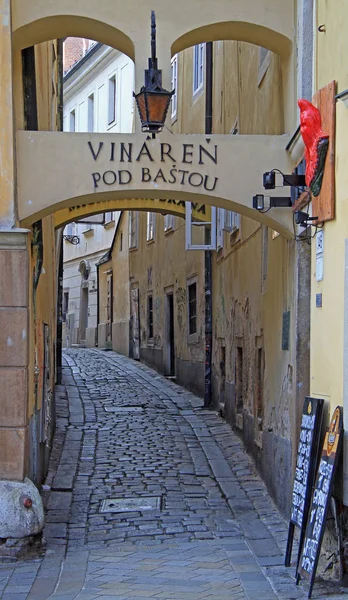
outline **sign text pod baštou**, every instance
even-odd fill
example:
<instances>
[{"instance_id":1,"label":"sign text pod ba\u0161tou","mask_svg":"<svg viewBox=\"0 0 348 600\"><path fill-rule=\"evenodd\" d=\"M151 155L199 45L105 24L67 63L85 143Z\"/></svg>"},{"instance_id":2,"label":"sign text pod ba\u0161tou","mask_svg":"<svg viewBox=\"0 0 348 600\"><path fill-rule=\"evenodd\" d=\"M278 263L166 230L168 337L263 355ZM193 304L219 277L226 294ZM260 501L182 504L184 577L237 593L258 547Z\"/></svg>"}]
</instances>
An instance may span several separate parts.
<instances>
[{"instance_id":1,"label":"sign text pod ba\u0161tou","mask_svg":"<svg viewBox=\"0 0 348 600\"><path fill-rule=\"evenodd\" d=\"M192 187L196 192L200 190L211 192L216 189L219 178L194 169L197 167L212 164L218 165L218 145L210 145L209 137L204 144L183 143L173 151L172 145L168 143L160 143L154 147L145 141L141 144L130 142L93 143L88 140L88 146L94 161L98 163L99 159L107 160L111 163L118 163L118 166L105 170L92 172L93 185L96 190L100 185L115 186L125 186L136 180L136 184L177 184Z\"/></svg>"}]
</instances>

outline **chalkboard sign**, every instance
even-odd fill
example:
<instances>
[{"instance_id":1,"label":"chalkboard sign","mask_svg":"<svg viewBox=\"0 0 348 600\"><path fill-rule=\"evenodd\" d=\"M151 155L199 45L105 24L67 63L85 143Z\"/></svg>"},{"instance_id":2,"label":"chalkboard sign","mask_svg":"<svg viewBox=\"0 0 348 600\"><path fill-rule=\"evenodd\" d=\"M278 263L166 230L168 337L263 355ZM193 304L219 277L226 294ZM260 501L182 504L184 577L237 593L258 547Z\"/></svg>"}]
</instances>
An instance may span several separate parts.
<instances>
[{"instance_id":1,"label":"chalkboard sign","mask_svg":"<svg viewBox=\"0 0 348 600\"><path fill-rule=\"evenodd\" d=\"M291 562L291 555L295 526L298 526L301 530L299 549L299 554L301 550L305 532L311 496L319 455L319 446L324 400L315 398L306 397L304 403L301 424L293 489L291 507L291 513L287 546L285 560L285 566L290 566Z\"/></svg>"},{"instance_id":2,"label":"chalkboard sign","mask_svg":"<svg viewBox=\"0 0 348 600\"><path fill-rule=\"evenodd\" d=\"M322 452L314 487L307 523L304 540L300 556L298 568L298 578L301 576L310 580L310 588L308 597L310 599L314 583L317 566L319 558L321 545L324 533L327 514L335 472L338 462L341 448L343 435L342 422L342 409L337 407L332 418L329 429L325 436Z\"/></svg>"}]
</instances>

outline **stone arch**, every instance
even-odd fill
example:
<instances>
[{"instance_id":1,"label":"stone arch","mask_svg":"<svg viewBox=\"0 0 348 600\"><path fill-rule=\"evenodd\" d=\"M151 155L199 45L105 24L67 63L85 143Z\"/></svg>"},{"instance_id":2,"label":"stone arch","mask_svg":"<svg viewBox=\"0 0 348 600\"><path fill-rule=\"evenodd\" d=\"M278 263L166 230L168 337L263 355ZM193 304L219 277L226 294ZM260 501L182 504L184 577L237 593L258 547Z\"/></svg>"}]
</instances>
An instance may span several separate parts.
<instances>
[{"instance_id":1,"label":"stone arch","mask_svg":"<svg viewBox=\"0 0 348 600\"><path fill-rule=\"evenodd\" d=\"M173 55L193 45L208 41L231 40L248 42L268 49L276 53L281 57L287 57L291 54L292 48L292 41L284 35L276 31L255 23L235 21L223 21L209 24L187 32L173 42L171 49Z\"/></svg>"},{"instance_id":2,"label":"stone arch","mask_svg":"<svg viewBox=\"0 0 348 600\"><path fill-rule=\"evenodd\" d=\"M113 26L101 21L92 18L76 15L61 15L57 16L44 17L23 26L13 32L13 41L15 49L22 49L48 40L69 37L83 37L95 40L112 47L127 55L134 61L135 55L133 42L128 35Z\"/></svg>"}]
</instances>

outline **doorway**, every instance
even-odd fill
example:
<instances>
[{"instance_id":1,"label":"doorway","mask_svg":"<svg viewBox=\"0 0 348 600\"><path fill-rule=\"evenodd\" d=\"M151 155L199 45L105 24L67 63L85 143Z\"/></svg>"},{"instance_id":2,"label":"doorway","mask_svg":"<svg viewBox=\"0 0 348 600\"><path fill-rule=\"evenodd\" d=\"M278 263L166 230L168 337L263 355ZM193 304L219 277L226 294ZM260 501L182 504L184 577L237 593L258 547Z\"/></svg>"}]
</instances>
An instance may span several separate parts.
<instances>
[{"instance_id":1,"label":"doorway","mask_svg":"<svg viewBox=\"0 0 348 600\"><path fill-rule=\"evenodd\" d=\"M174 321L174 296L173 292L171 292L166 294L165 312L165 333L164 356L164 370L166 375L171 377L175 377L176 372L175 365L175 344Z\"/></svg>"},{"instance_id":2,"label":"doorway","mask_svg":"<svg viewBox=\"0 0 348 600\"><path fill-rule=\"evenodd\" d=\"M86 338L86 331L88 323L88 285L83 284L81 288L80 307L79 323L80 341L81 345L85 344Z\"/></svg>"},{"instance_id":3,"label":"doorway","mask_svg":"<svg viewBox=\"0 0 348 600\"><path fill-rule=\"evenodd\" d=\"M113 309L113 276L111 272L107 277L107 311L106 334L106 340L107 344L111 346L112 342L112 331Z\"/></svg>"},{"instance_id":4,"label":"doorway","mask_svg":"<svg viewBox=\"0 0 348 600\"><path fill-rule=\"evenodd\" d=\"M140 330L139 307L139 288L135 288L131 290L130 299L130 307L131 311L130 320L130 357L136 360L140 360Z\"/></svg>"}]
</instances>

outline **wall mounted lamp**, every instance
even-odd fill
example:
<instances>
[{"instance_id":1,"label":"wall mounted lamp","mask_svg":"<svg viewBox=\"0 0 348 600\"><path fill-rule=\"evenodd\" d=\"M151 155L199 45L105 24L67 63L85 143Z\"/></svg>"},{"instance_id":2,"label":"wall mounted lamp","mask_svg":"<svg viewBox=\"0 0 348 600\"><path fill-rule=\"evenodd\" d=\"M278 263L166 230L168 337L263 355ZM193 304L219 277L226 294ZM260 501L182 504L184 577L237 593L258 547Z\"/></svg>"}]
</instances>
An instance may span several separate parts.
<instances>
[{"instance_id":1,"label":"wall mounted lamp","mask_svg":"<svg viewBox=\"0 0 348 600\"><path fill-rule=\"evenodd\" d=\"M297 212L296 210L294 214L295 218L295 223L304 227L307 227L307 225L311 225L313 224L308 222L313 221L317 221L318 217L310 217L309 214L303 211L298 210Z\"/></svg>"},{"instance_id":2,"label":"wall mounted lamp","mask_svg":"<svg viewBox=\"0 0 348 600\"><path fill-rule=\"evenodd\" d=\"M306 183L305 182L305 175L293 174L288 175L281 173L283 180L282 186L286 186L305 187ZM263 174L263 186L266 190L271 189L275 189L276 185L276 170L272 170Z\"/></svg>"},{"instance_id":3,"label":"wall mounted lamp","mask_svg":"<svg viewBox=\"0 0 348 600\"><path fill-rule=\"evenodd\" d=\"M63 235L63 239L72 244L73 245L78 245L80 242L80 237L76 235Z\"/></svg>"},{"instance_id":4,"label":"wall mounted lamp","mask_svg":"<svg viewBox=\"0 0 348 600\"><path fill-rule=\"evenodd\" d=\"M158 69L158 60L156 56L156 25L155 12L151 10L151 58L149 58L149 67L145 72L145 84L138 94L132 93L135 98L141 121L143 132L151 133L153 138L158 133L162 131L165 121L171 98L175 90L171 91L165 90L162 86L162 71Z\"/></svg>"},{"instance_id":5,"label":"wall mounted lamp","mask_svg":"<svg viewBox=\"0 0 348 600\"><path fill-rule=\"evenodd\" d=\"M292 207L292 202L290 197L266 197L262 194L256 194L253 198L253 208L261 212L265 210L265 198L269 198L269 205L266 209L267 211L272 208L279 207Z\"/></svg>"},{"instance_id":6,"label":"wall mounted lamp","mask_svg":"<svg viewBox=\"0 0 348 600\"><path fill-rule=\"evenodd\" d=\"M335 95L335 99L337 100L341 100L344 104L345 107L348 108L348 89L345 90Z\"/></svg>"}]
</instances>

